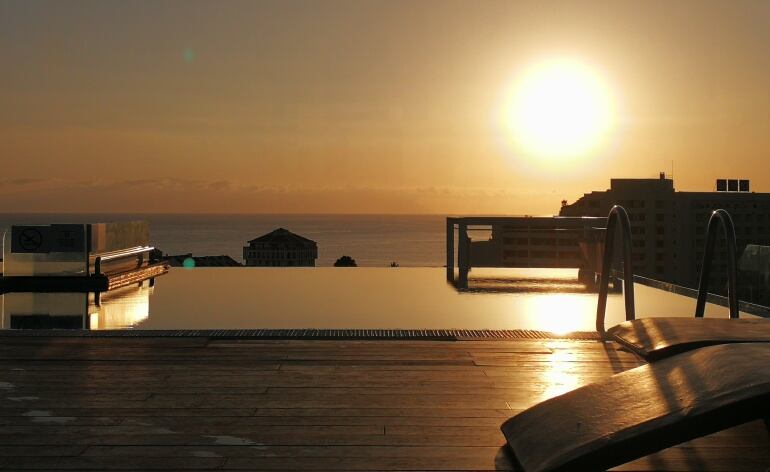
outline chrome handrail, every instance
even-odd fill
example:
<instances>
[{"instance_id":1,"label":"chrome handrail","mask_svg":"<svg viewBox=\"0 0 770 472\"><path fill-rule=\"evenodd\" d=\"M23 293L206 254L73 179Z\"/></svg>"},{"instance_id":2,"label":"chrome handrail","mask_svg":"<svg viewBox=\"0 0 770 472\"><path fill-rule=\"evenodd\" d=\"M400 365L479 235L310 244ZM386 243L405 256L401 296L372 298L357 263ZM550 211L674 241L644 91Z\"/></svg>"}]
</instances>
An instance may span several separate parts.
<instances>
[{"instance_id":1,"label":"chrome handrail","mask_svg":"<svg viewBox=\"0 0 770 472\"><path fill-rule=\"evenodd\" d=\"M721 225L726 242L727 248L728 295L729 318L739 318L739 307L737 289L736 239L734 225L731 217L728 212L722 209L712 211L708 224L706 245L704 250L696 304L695 317L704 317L706 300L708 292L708 283L716 240L717 225Z\"/></svg>"},{"instance_id":2,"label":"chrome handrail","mask_svg":"<svg viewBox=\"0 0 770 472\"><path fill-rule=\"evenodd\" d=\"M94 265L94 271L95 275L102 275L101 270L101 264L106 261L125 258L149 252L155 249L154 247L148 246L138 246L133 248L105 253L96 257Z\"/></svg>"},{"instance_id":3,"label":"chrome handrail","mask_svg":"<svg viewBox=\"0 0 770 472\"><path fill-rule=\"evenodd\" d=\"M607 218L607 222L600 280L596 320L596 331L604 336L605 330L605 321L611 260L613 253L615 234L615 226L619 220L623 241L624 288L626 320L635 320L634 281L631 253L631 238L630 221L626 211L622 206L616 205L611 209Z\"/></svg>"}]
</instances>

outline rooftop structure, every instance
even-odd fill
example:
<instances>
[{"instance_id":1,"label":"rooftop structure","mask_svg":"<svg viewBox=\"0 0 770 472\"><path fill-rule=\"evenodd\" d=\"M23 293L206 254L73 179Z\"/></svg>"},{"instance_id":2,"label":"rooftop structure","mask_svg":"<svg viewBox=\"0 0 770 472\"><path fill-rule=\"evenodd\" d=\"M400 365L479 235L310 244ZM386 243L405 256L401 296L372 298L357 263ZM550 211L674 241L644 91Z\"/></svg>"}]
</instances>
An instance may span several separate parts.
<instances>
[{"instance_id":1,"label":"rooftop structure","mask_svg":"<svg viewBox=\"0 0 770 472\"><path fill-rule=\"evenodd\" d=\"M156 277L167 273L167 264L153 259L156 250L149 245L149 224L144 221L125 221L112 223L62 224L14 224L3 234L2 261L0 291L22 291L34 288L44 291L96 292L101 293L149 280L153 284Z\"/></svg>"},{"instance_id":2,"label":"rooftop structure","mask_svg":"<svg viewBox=\"0 0 770 472\"><path fill-rule=\"evenodd\" d=\"M267 267L313 267L318 256L317 243L283 228L279 228L271 232L249 241L247 246L243 247L243 255L246 266Z\"/></svg>"},{"instance_id":3,"label":"rooftop structure","mask_svg":"<svg viewBox=\"0 0 770 472\"><path fill-rule=\"evenodd\" d=\"M467 288L468 272L472 266L492 267L585 268L585 259L580 252L579 242L587 238L594 228L603 228L606 224L606 217L587 218L583 217L542 217L522 216L502 217L470 216L468 217L446 217L447 280L454 281L454 257L455 253L454 232L456 226L458 232L457 255L457 264L459 268L458 288ZM468 230L473 227L492 227L492 237L487 241L472 242L468 236Z\"/></svg>"}]
</instances>

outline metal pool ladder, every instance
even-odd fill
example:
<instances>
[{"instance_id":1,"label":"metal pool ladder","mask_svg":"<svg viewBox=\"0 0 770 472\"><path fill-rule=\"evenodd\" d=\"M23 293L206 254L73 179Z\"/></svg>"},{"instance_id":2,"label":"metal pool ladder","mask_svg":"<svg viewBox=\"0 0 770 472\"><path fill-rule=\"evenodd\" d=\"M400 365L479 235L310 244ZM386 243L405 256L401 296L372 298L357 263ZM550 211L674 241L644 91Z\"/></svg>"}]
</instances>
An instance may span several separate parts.
<instances>
[{"instance_id":1,"label":"metal pool ladder","mask_svg":"<svg viewBox=\"0 0 770 472\"><path fill-rule=\"evenodd\" d=\"M610 211L608 216L606 229L598 298L596 322L596 331L603 336L605 332L605 320L611 262L613 254L615 235L615 228L619 221L623 243L623 262L624 278L623 282L626 318L627 322L635 319L634 280L631 253L631 236L630 221L626 211L621 205L614 205Z\"/></svg>"},{"instance_id":2,"label":"metal pool ladder","mask_svg":"<svg viewBox=\"0 0 770 472\"><path fill-rule=\"evenodd\" d=\"M706 244L702 261L695 315L697 317L703 317L708 293L708 285L711 268L711 264L715 247L718 226L722 227L726 243L727 256L728 296L729 318L739 318L739 305L737 287L736 239L733 221L728 212L722 209L712 211L708 224Z\"/></svg>"},{"instance_id":3,"label":"metal pool ladder","mask_svg":"<svg viewBox=\"0 0 770 472\"><path fill-rule=\"evenodd\" d=\"M631 260L631 239L630 222L626 209L616 204L610 211L608 216L604 251L602 259L602 263L596 321L596 331L604 337L605 331L605 320L611 262L615 237L615 226L620 222L621 233L623 240L624 289L626 320L631 321L635 319L634 278ZM712 211L708 224L706 244L703 256L696 304L695 317L703 317L708 293L708 285L718 228L722 227L727 250L728 295L729 318L739 318L739 305L737 287L736 239L733 221L728 212L722 209Z\"/></svg>"}]
</instances>

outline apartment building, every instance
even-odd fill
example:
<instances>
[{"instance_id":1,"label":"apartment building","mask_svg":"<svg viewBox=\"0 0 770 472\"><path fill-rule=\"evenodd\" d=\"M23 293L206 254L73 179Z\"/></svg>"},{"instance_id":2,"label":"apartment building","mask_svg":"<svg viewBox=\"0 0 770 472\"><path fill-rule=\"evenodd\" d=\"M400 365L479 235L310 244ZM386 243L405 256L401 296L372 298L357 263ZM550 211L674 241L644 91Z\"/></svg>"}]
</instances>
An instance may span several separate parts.
<instances>
[{"instance_id":1,"label":"apartment building","mask_svg":"<svg viewBox=\"0 0 770 472\"><path fill-rule=\"evenodd\" d=\"M711 211L722 208L729 212L735 224L738 254L742 253L747 244L770 245L770 193L757 193L749 191L749 180L718 179L712 192L684 192L675 190L673 181L661 173L659 179L612 179L609 190L587 193L571 204L563 204L559 215L566 216L606 216L613 205L622 205L628 211L632 234L632 263L636 274L691 287L697 286L703 256L708 222ZM720 241L712 270L711 288L716 291L726 283L724 245Z\"/></svg>"}]
</instances>

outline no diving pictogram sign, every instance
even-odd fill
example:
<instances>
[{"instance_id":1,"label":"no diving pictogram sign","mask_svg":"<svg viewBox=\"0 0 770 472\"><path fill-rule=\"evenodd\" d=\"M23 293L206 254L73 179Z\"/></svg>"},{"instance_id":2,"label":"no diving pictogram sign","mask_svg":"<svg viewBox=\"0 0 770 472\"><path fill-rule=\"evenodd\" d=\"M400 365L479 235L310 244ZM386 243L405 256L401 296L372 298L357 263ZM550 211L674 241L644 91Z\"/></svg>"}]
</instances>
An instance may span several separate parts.
<instances>
[{"instance_id":1,"label":"no diving pictogram sign","mask_svg":"<svg viewBox=\"0 0 770 472\"><path fill-rule=\"evenodd\" d=\"M26 228L20 231L18 236L19 240L18 243L25 251L32 252L39 250L42 245L43 241L43 237L41 233L38 229L34 228Z\"/></svg>"},{"instance_id":2,"label":"no diving pictogram sign","mask_svg":"<svg viewBox=\"0 0 770 472\"><path fill-rule=\"evenodd\" d=\"M12 245L11 252L16 253L38 253L61 252L86 252L85 244L86 238L84 225L70 224L55 224L53 225L25 226L12 226L11 230L12 236Z\"/></svg>"}]
</instances>

